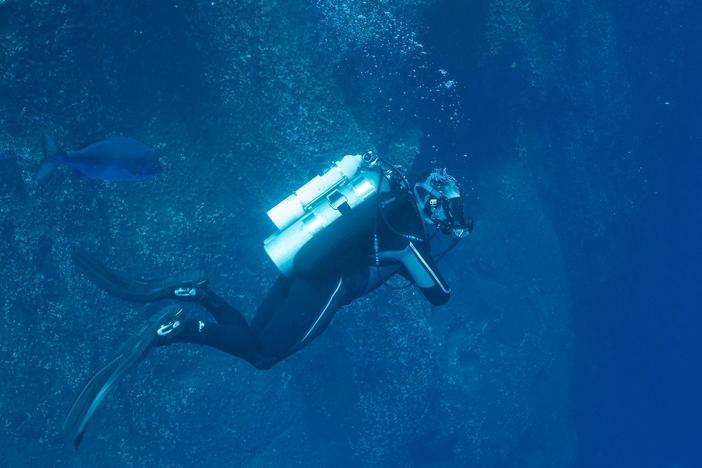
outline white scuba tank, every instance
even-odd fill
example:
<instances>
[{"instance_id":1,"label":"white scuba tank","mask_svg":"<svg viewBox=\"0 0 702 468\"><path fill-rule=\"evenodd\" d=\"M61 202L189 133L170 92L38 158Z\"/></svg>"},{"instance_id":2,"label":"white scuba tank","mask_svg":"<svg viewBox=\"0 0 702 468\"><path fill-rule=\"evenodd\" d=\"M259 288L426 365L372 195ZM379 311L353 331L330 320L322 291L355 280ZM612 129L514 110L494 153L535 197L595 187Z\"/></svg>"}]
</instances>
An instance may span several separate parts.
<instances>
[{"instance_id":1,"label":"white scuba tank","mask_svg":"<svg viewBox=\"0 0 702 468\"><path fill-rule=\"evenodd\" d=\"M355 176L363 163L363 155L346 155L323 174L315 177L290 195L267 212L268 217L272 220L278 229L283 229L305 214L305 210L312 204L335 186L348 180Z\"/></svg>"},{"instance_id":2,"label":"white scuba tank","mask_svg":"<svg viewBox=\"0 0 702 468\"><path fill-rule=\"evenodd\" d=\"M266 213L279 230L264 241L264 248L271 259L283 274L290 275L293 271L295 258L299 251L315 238L317 234L332 224L346 213L365 202L378 192L378 172L359 170L366 164L371 165L375 162L370 162L361 155L347 155L337 162L325 173L314 178Z\"/></svg>"}]
</instances>

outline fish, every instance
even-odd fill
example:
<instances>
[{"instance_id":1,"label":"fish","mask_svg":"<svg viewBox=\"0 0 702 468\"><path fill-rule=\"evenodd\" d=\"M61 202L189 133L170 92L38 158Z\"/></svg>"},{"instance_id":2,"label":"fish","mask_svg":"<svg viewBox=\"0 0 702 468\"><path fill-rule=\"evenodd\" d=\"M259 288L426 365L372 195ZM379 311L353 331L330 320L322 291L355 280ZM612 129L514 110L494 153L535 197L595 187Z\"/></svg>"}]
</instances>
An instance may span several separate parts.
<instances>
[{"instance_id":1,"label":"fish","mask_svg":"<svg viewBox=\"0 0 702 468\"><path fill-rule=\"evenodd\" d=\"M76 173L90 178L109 181L132 181L143 180L161 173L162 169L154 150L150 147L134 139L123 136L114 136L98 141L78 150L68 152L61 149L56 144L46 133L42 135L42 146L44 157L36 173L35 180L40 181L46 178L57 166L66 165L72 168Z\"/></svg>"}]
</instances>

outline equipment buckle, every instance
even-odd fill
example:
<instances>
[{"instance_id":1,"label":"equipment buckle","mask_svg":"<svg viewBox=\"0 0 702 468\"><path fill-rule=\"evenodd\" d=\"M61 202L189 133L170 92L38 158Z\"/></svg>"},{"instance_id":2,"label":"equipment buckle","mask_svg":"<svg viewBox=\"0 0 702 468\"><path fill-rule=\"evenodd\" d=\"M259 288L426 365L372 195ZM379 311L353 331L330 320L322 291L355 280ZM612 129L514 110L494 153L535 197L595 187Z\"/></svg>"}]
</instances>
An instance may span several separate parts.
<instances>
[{"instance_id":1,"label":"equipment buckle","mask_svg":"<svg viewBox=\"0 0 702 468\"><path fill-rule=\"evenodd\" d=\"M180 288L176 288L174 292L175 296L180 297L191 297L196 296L197 292L196 288L190 288L178 287Z\"/></svg>"},{"instance_id":2,"label":"equipment buckle","mask_svg":"<svg viewBox=\"0 0 702 468\"><path fill-rule=\"evenodd\" d=\"M175 328L179 327L181 323L178 319L174 321L170 322L167 324L162 324L157 331L158 336L164 336L170 334Z\"/></svg>"}]
</instances>

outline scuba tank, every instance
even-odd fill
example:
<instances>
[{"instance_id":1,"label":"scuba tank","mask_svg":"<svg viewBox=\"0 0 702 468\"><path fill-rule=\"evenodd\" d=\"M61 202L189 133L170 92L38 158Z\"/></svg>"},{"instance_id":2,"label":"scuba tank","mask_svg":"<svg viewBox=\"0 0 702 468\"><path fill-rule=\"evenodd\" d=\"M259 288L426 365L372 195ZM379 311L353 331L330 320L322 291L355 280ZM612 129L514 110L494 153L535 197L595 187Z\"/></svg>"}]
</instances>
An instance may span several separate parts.
<instances>
[{"instance_id":1,"label":"scuba tank","mask_svg":"<svg viewBox=\"0 0 702 468\"><path fill-rule=\"evenodd\" d=\"M321 175L315 177L290 195L267 212L268 216L278 229L282 230L304 215L308 207L336 186L356 175L363 162L363 155L346 155L340 160L334 163L331 168Z\"/></svg>"},{"instance_id":2,"label":"scuba tank","mask_svg":"<svg viewBox=\"0 0 702 468\"><path fill-rule=\"evenodd\" d=\"M319 234L338 220L377 194L378 188L378 175L377 171L361 170L375 167L377 160L370 152L363 155L347 155L333 164L331 168L321 175L315 177L268 211L267 215L279 230L264 240L264 250L282 273L289 276L295 271L295 257L304 248L327 252L335 247L327 242L318 241L316 246L314 241L321 238Z\"/></svg>"}]
</instances>

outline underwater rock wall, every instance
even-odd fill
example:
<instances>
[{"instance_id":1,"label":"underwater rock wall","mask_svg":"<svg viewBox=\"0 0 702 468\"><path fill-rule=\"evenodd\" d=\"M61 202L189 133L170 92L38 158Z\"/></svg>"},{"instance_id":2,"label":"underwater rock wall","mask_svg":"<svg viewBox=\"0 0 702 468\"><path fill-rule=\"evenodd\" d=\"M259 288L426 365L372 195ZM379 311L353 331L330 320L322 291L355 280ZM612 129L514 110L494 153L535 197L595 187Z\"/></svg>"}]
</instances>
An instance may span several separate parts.
<instances>
[{"instance_id":1,"label":"underwater rock wall","mask_svg":"<svg viewBox=\"0 0 702 468\"><path fill-rule=\"evenodd\" d=\"M568 406L571 300L559 230L547 203L571 179L597 197L578 147L556 166L542 154L562 141L552 141L550 110L590 102L583 112L592 117L605 101L610 111L626 112L605 96L626 96L626 88L607 90L609 69L597 64L613 55L611 25L592 3L572 1L553 4L499 0L465 4L451 1L373 2L349 1L125 2L8 1L0 5L0 85L6 98L0 104L0 149L15 155L2 161L0 220L3 307L0 328L0 407L3 413L0 460L6 465L107 466L303 466L571 466L576 447ZM252 312L276 274L260 247L271 228L263 213L332 157L374 148L409 167L433 160L461 171L471 197L466 205L477 221L476 232L441 264L455 292L450 305L434 310L413 290L393 292L384 288L339 313L330 329L304 351L265 374L215 351L183 346L158 351L123 381L95 418L78 453L71 452L60 434L60 423L79 386L147 315L145 307L118 301L97 290L71 264L70 251L80 245L118 269L145 274L197 269L207 270L214 288L244 310ZM31 179L40 159L39 135L45 130L65 147L76 147L112 133L127 134L159 149L165 172L154 180L122 185L75 178L64 167L40 186ZM456 7L457 41L466 40L465 55L451 63L422 39L438 16ZM600 81L564 88L564 56L582 52L588 40L598 40L597 55L581 57L587 70L600 70ZM584 19L575 45L544 36L543 22L565 21L576 12ZM475 139L465 160L441 160L451 150L447 136ZM582 126L577 114L560 129L585 145L597 129Z\"/></svg>"}]
</instances>

